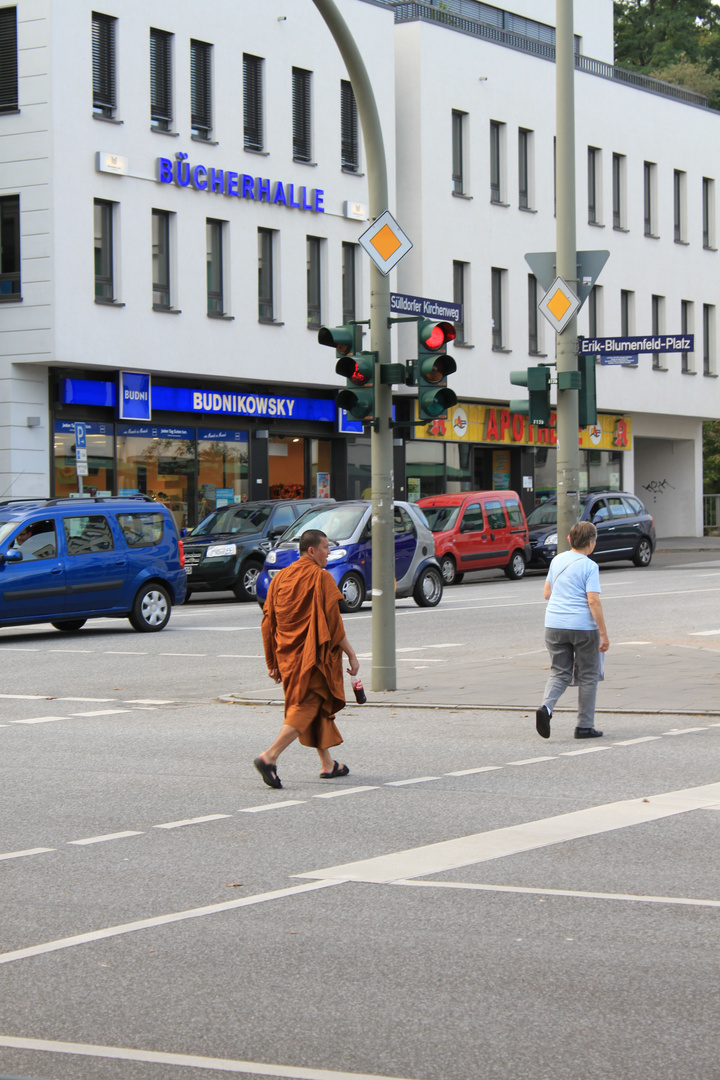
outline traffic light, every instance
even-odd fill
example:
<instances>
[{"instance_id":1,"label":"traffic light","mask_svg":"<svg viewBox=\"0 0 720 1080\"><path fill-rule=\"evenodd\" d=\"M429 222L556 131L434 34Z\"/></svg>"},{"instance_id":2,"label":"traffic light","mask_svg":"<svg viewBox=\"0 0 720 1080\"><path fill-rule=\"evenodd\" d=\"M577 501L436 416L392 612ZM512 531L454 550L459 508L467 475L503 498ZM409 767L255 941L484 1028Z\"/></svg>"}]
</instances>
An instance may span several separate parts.
<instances>
[{"instance_id":1,"label":"traffic light","mask_svg":"<svg viewBox=\"0 0 720 1080\"><path fill-rule=\"evenodd\" d=\"M336 397L336 404L357 420L371 419L374 412L374 392L373 383L375 371L376 353L361 351L362 329L359 324L351 323L333 328L321 327L318 333L318 343L335 348L337 360L335 371L346 378L346 389L339 391Z\"/></svg>"},{"instance_id":2,"label":"traffic light","mask_svg":"<svg viewBox=\"0 0 720 1080\"><path fill-rule=\"evenodd\" d=\"M548 427L550 423L550 370L542 365L525 370L511 371L510 376L510 384L528 387L528 401L522 400L511 400L509 404L511 412L528 414L530 423Z\"/></svg>"},{"instance_id":3,"label":"traffic light","mask_svg":"<svg viewBox=\"0 0 720 1080\"><path fill-rule=\"evenodd\" d=\"M417 324L418 357L414 364L414 380L418 387L419 417L425 420L433 420L445 415L448 408L456 404L458 399L454 391L447 387L447 377L458 369L455 360L447 354L447 343L455 339L455 330L450 322L435 322L425 319L420 319Z\"/></svg>"},{"instance_id":4,"label":"traffic light","mask_svg":"<svg viewBox=\"0 0 720 1080\"><path fill-rule=\"evenodd\" d=\"M597 422L596 387L596 356L581 354L578 358L578 366L581 377L581 385L579 391L578 407L579 417L579 427L595 426Z\"/></svg>"}]
</instances>

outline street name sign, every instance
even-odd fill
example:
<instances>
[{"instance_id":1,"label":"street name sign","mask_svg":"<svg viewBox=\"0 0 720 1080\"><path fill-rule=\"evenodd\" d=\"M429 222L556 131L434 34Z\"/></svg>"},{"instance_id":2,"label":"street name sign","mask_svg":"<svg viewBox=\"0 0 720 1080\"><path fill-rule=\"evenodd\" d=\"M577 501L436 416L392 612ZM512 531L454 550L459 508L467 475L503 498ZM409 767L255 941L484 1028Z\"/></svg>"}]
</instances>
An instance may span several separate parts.
<instances>
[{"instance_id":1,"label":"street name sign","mask_svg":"<svg viewBox=\"0 0 720 1080\"><path fill-rule=\"evenodd\" d=\"M421 297L390 292L390 309L393 314L415 316L437 320L445 320L455 322L462 322L462 304L442 301Z\"/></svg>"},{"instance_id":2,"label":"street name sign","mask_svg":"<svg viewBox=\"0 0 720 1080\"><path fill-rule=\"evenodd\" d=\"M639 354L686 353L694 352L694 334L665 335L656 334L647 336L615 337L591 337L578 339L578 354L600 356L601 365L637 366Z\"/></svg>"},{"instance_id":3,"label":"street name sign","mask_svg":"<svg viewBox=\"0 0 720 1080\"><path fill-rule=\"evenodd\" d=\"M388 275L402 257L414 246L390 213L386 209L357 240L384 276Z\"/></svg>"}]
</instances>

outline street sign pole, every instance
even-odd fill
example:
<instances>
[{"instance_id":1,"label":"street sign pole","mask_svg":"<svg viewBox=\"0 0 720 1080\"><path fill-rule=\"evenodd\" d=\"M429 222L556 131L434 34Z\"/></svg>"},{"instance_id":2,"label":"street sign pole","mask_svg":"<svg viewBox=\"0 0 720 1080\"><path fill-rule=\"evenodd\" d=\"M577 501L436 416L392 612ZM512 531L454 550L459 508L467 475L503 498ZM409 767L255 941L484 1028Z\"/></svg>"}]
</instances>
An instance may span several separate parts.
<instances>
[{"instance_id":1,"label":"street sign pole","mask_svg":"<svg viewBox=\"0 0 720 1080\"><path fill-rule=\"evenodd\" d=\"M577 293L576 213L575 192L574 69L573 0L556 0L556 236L557 274ZM558 385L557 404L557 498L558 552L568 549L567 535L579 516L579 477L580 455L578 435L578 395L576 389L561 389ZM557 335L557 370L559 383L566 382L560 376L565 372L577 372L577 317L573 315L562 332Z\"/></svg>"},{"instance_id":2,"label":"street sign pole","mask_svg":"<svg viewBox=\"0 0 720 1080\"><path fill-rule=\"evenodd\" d=\"M393 476L392 387L380 381L379 366L391 362L389 279L370 261L370 293L371 350L377 355L375 387L375 417L371 438L372 532L372 663L371 688L375 691L396 690L395 583L393 514L394 481ZM366 153L370 218L374 221L388 208L387 168L380 119L370 80L362 57L349 28L333 0L312 0L334 38L347 69L358 107Z\"/></svg>"}]
</instances>

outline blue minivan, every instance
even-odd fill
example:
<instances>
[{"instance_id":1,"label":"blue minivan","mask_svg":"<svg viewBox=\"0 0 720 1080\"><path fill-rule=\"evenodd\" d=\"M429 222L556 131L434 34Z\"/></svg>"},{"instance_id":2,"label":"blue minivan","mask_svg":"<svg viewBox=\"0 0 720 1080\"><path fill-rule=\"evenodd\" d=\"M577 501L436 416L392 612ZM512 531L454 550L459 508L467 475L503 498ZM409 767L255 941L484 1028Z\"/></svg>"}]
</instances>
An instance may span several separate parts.
<instances>
[{"instance_id":1,"label":"blue minivan","mask_svg":"<svg viewBox=\"0 0 720 1080\"><path fill-rule=\"evenodd\" d=\"M183 549L171 511L145 495L126 498L104 497L13 500L0 502L0 626L49 622L62 632L78 631L90 617L127 617L137 632L161 631L168 622L173 604L184 601L186 586Z\"/></svg>"}]
</instances>

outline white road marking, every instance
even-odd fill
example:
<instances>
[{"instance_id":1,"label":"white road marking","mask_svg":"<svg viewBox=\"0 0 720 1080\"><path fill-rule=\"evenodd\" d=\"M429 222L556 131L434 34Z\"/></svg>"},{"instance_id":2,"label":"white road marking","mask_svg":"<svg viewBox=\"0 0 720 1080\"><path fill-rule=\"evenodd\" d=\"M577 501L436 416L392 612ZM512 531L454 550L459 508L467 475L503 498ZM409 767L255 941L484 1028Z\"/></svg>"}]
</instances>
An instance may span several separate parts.
<instances>
[{"instance_id":1,"label":"white road marking","mask_svg":"<svg viewBox=\"0 0 720 1080\"><path fill-rule=\"evenodd\" d=\"M328 1070L315 1067L297 1067L219 1058L116 1047L4 1036L0 1036L0 1046L18 1049L127 1061L134 1061L251 1075L284 1078L288 1080L408 1080L408 1078L392 1077L364 1073Z\"/></svg>"},{"instance_id":2,"label":"white road marking","mask_svg":"<svg viewBox=\"0 0 720 1080\"><path fill-rule=\"evenodd\" d=\"M697 632L690 632L690 636L715 636L720 635L720 629L716 629L712 630L708 630Z\"/></svg>"},{"instance_id":3,"label":"white road marking","mask_svg":"<svg viewBox=\"0 0 720 1080\"><path fill-rule=\"evenodd\" d=\"M638 737L626 740L614 742L613 745L622 746L632 745L649 741L653 741L661 739L661 736L650 736Z\"/></svg>"},{"instance_id":4,"label":"white road marking","mask_svg":"<svg viewBox=\"0 0 720 1080\"><path fill-rule=\"evenodd\" d=\"M142 831L132 830L100 835L93 837L67 842L71 844L84 846L131 836L142 835Z\"/></svg>"},{"instance_id":5,"label":"white road marking","mask_svg":"<svg viewBox=\"0 0 720 1080\"><path fill-rule=\"evenodd\" d=\"M358 787L346 788L339 790L318 794L313 797L316 798L328 799L367 791L378 790L378 786L360 786Z\"/></svg>"},{"instance_id":6,"label":"white road marking","mask_svg":"<svg viewBox=\"0 0 720 1080\"><path fill-rule=\"evenodd\" d=\"M683 729L674 729L663 733L663 735L671 735L671 736L684 734L707 730L706 726L701 727L691 727Z\"/></svg>"},{"instance_id":7,"label":"white road marking","mask_svg":"<svg viewBox=\"0 0 720 1080\"><path fill-rule=\"evenodd\" d=\"M560 756L576 756L610 749L610 746L593 746L566 752L562 752Z\"/></svg>"},{"instance_id":8,"label":"white road marking","mask_svg":"<svg viewBox=\"0 0 720 1080\"><path fill-rule=\"evenodd\" d=\"M285 801L267 804L248 808L244 808L238 811L244 813L255 813L297 805L304 803L305 800L285 800Z\"/></svg>"},{"instance_id":9,"label":"white road marking","mask_svg":"<svg viewBox=\"0 0 720 1080\"><path fill-rule=\"evenodd\" d=\"M46 696L34 694L35 695L11 694L0 694L0 699L17 700L48 700Z\"/></svg>"},{"instance_id":10,"label":"white road marking","mask_svg":"<svg viewBox=\"0 0 720 1080\"><path fill-rule=\"evenodd\" d=\"M0 954L0 965L35 956L44 954L157 926L163 925L261 903L314 890L342 882L334 880L308 883L253 896L212 905L186 910L110 927Z\"/></svg>"},{"instance_id":11,"label":"white road marking","mask_svg":"<svg viewBox=\"0 0 720 1080\"><path fill-rule=\"evenodd\" d=\"M388 782L383 786L402 786L431 781L440 779L440 776L427 776L424 777Z\"/></svg>"},{"instance_id":12,"label":"white road marking","mask_svg":"<svg viewBox=\"0 0 720 1080\"><path fill-rule=\"evenodd\" d=\"M398 880L391 884L419 887L434 887L509 893L587 898L678 905L720 907L720 900L697 899L635 894L605 893L575 890L566 890L485 884L440 881Z\"/></svg>"},{"instance_id":13,"label":"white road marking","mask_svg":"<svg viewBox=\"0 0 720 1080\"><path fill-rule=\"evenodd\" d=\"M396 653L411 652L422 650L433 649L456 648L463 647L465 643L437 643L431 645L402 647L396 649Z\"/></svg>"},{"instance_id":14,"label":"white road marking","mask_svg":"<svg viewBox=\"0 0 720 1080\"><path fill-rule=\"evenodd\" d=\"M219 658L232 658L253 659L261 658L261 654L258 653L254 654L217 654Z\"/></svg>"},{"instance_id":15,"label":"white road marking","mask_svg":"<svg viewBox=\"0 0 720 1080\"><path fill-rule=\"evenodd\" d=\"M71 649L58 648L54 649L50 649L47 651L51 653L74 654L91 654L95 652L95 650L77 649Z\"/></svg>"},{"instance_id":16,"label":"white road marking","mask_svg":"<svg viewBox=\"0 0 720 1080\"><path fill-rule=\"evenodd\" d=\"M169 699L131 699L124 702L127 704L160 705L173 704L177 703L173 700Z\"/></svg>"},{"instance_id":17,"label":"white road marking","mask_svg":"<svg viewBox=\"0 0 720 1080\"><path fill-rule=\"evenodd\" d=\"M106 703L114 701L115 699L98 698L90 697L59 697L55 700L62 701L84 703L82 702L93 703Z\"/></svg>"},{"instance_id":18,"label":"white road marking","mask_svg":"<svg viewBox=\"0 0 720 1080\"><path fill-rule=\"evenodd\" d=\"M467 836L364 860L316 870L293 876L326 880L347 880L384 883L399 879L422 877L477 863L652 821L715 804L720 798L720 783L708 785L587 808L583 810Z\"/></svg>"},{"instance_id":19,"label":"white road marking","mask_svg":"<svg viewBox=\"0 0 720 1080\"><path fill-rule=\"evenodd\" d=\"M9 721L10 723L19 724L33 724L58 721L66 720L69 717L52 715L50 716L46 716Z\"/></svg>"},{"instance_id":20,"label":"white road marking","mask_svg":"<svg viewBox=\"0 0 720 1080\"><path fill-rule=\"evenodd\" d=\"M15 647L9 646L5 646L3 650L4 651L34 652L40 651L40 649L36 647L31 648Z\"/></svg>"},{"instance_id":21,"label":"white road marking","mask_svg":"<svg viewBox=\"0 0 720 1080\"><path fill-rule=\"evenodd\" d=\"M116 709L95 710L79 712L72 714L72 717L87 717L102 716L116 714L126 714L134 710L122 709L114 708Z\"/></svg>"},{"instance_id":22,"label":"white road marking","mask_svg":"<svg viewBox=\"0 0 720 1080\"><path fill-rule=\"evenodd\" d=\"M131 656L144 655L148 655L148 651L120 650L104 650L103 653L105 655L111 655L122 656L126 655Z\"/></svg>"},{"instance_id":23,"label":"white road marking","mask_svg":"<svg viewBox=\"0 0 720 1080\"><path fill-rule=\"evenodd\" d=\"M641 646L652 645L655 643L651 641L623 641L621 642L613 643L615 647L620 646Z\"/></svg>"},{"instance_id":24,"label":"white road marking","mask_svg":"<svg viewBox=\"0 0 720 1080\"><path fill-rule=\"evenodd\" d=\"M502 766L494 766L491 765L446 773L447 776L462 776L502 769Z\"/></svg>"},{"instance_id":25,"label":"white road marking","mask_svg":"<svg viewBox=\"0 0 720 1080\"><path fill-rule=\"evenodd\" d=\"M551 760L555 760L557 756L542 756L538 757L534 757L529 759L524 759L508 762L507 765L525 765Z\"/></svg>"},{"instance_id":26,"label":"white road marking","mask_svg":"<svg viewBox=\"0 0 720 1080\"><path fill-rule=\"evenodd\" d=\"M195 658L203 658L207 656L204 652L203 654L195 653L175 653L166 652L158 654L162 656L172 657Z\"/></svg>"},{"instance_id":27,"label":"white road marking","mask_svg":"<svg viewBox=\"0 0 720 1080\"><path fill-rule=\"evenodd\" d=\"M231 817L230 814L221 813L193 818L155 825L154 828L163 829L172 829L195 824Z\"/></svg>"},{"instance_id":28,"label":"white road marking","mask_svg":"<svg viewBox=\"0 0 720 1080\"><path fill-rule=\"evenodd\" d=\"M53 851L56 850L52 848L38 847L39 848L28 849L20 851L0 854L0 860L6 860L39 854Z\"/></svg>"}]
</instances>

